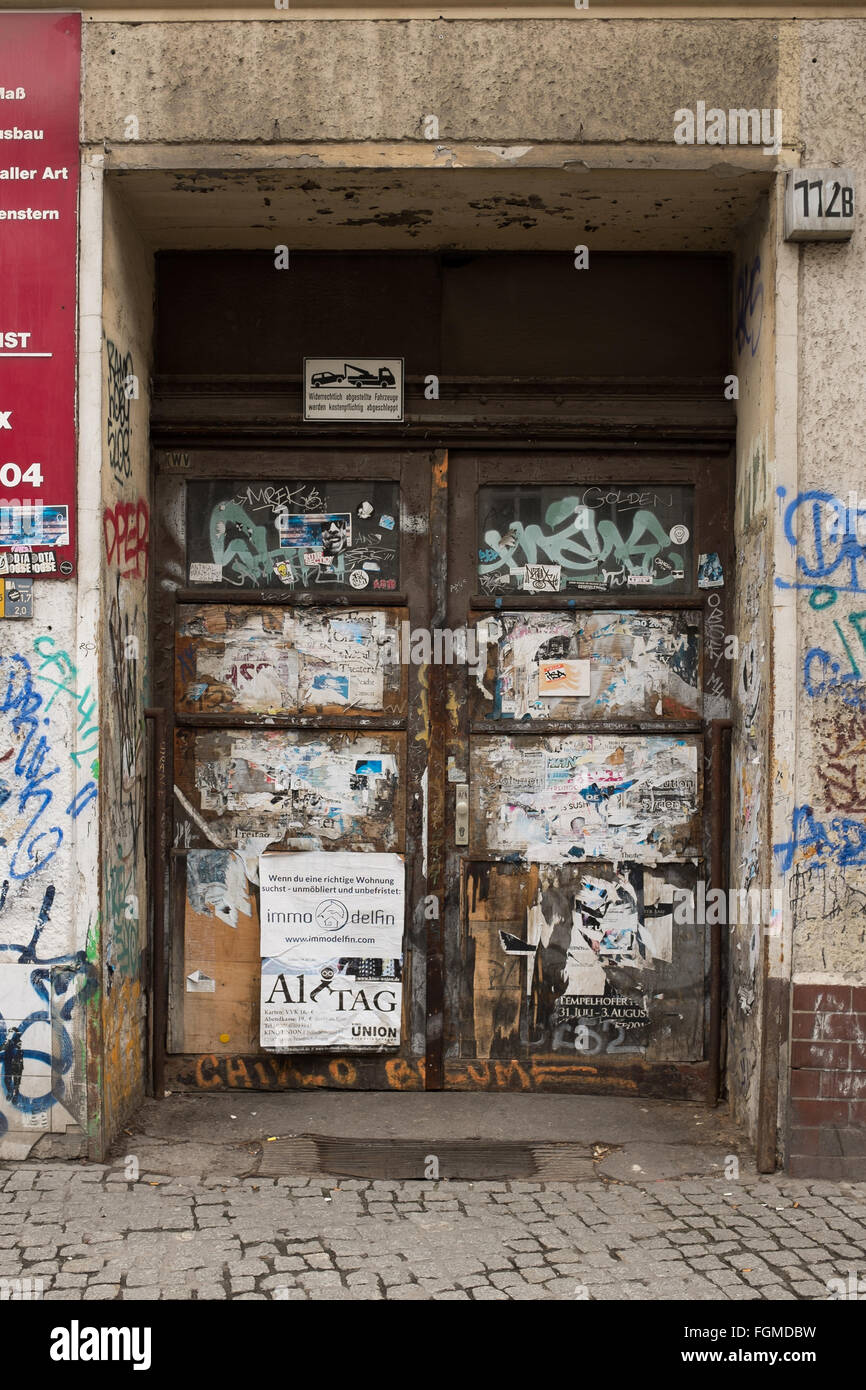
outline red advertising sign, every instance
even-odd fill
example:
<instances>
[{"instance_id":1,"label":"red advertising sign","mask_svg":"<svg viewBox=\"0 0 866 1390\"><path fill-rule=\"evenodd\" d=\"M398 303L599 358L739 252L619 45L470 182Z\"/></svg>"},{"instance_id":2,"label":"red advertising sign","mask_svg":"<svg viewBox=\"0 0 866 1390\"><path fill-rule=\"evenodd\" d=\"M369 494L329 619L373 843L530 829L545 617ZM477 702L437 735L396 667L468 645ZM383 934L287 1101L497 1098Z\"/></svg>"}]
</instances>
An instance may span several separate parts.
<instances>
[{"instance_id":1,"label":"red advertising sign","mask_svg":"<svg viewBox=\"0 0 866 1390\"><path fill-rule=\"evenodd\" d=\"M13 13L0 16L0 516L0 575L72 575L75 562L75 404L78 145L81 24L79 13Z\"/></svg>"}]
</instances>

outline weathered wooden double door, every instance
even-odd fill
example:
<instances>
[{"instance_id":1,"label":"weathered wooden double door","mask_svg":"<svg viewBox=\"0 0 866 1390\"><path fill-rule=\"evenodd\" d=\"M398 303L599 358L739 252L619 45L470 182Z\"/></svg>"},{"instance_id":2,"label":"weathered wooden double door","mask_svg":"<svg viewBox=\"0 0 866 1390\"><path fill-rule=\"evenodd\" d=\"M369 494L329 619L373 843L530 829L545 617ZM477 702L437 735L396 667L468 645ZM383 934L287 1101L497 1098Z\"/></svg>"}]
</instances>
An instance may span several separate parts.
<instances>
[{"instance_id":1,"label":"weathered wooden double door","mask_svg":"<svg viewBox=\"0 0 866 1390\"><path fill-rule=\"evenodd\" d=\"M719 455L511 449L467 451L303 447L159 452L155 483L159 530L153 604L154 700L170 711L168 1077L175 1085L268 1087L588 1089L690 1095L701 1085L708 1045L708 931L693 912L709 858L706 721L726 710L730 583L728 467ZM295 936L333 934L327 968L287 971L262 940L260 856L279 867L335 867L335 885L386 863L405 875L405 921L396 945L340 945L347 912L337 889L311 926L298 911ZM276 1002L297 1043L271 1031L266 1015ZM373 888L354 920L385 920Z\"/></svg>"}]
</instances>

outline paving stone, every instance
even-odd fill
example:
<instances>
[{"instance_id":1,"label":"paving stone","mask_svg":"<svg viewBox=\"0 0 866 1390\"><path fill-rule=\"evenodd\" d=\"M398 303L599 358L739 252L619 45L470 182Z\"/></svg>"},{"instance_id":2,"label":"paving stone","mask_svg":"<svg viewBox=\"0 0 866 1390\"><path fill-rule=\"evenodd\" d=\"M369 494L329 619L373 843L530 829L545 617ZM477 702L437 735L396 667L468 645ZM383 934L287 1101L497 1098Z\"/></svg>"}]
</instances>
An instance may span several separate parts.
<instances>
[{"instance_id":1,"label":"paving stone","mask_svg":"<svg viewBox=\"0 0 866 1390\"><path fill-rule=\"evenodd\" d=\"M675 1181L604 1189L595 1179L577 1183L337 1182L311 1179L179 1181L162 1175L131 1185L87 1166L36 1165L0 1171L0 1243L0 1278L43 1277L46 1299L65 1292L74 1298L347 1300L512 1301L652 1299L805 1300L827 1297L827 1281L864 1265L866 1215L863 1186L756 1179L727 1198L726 1182Z\"/></svg>"}]
</instances>

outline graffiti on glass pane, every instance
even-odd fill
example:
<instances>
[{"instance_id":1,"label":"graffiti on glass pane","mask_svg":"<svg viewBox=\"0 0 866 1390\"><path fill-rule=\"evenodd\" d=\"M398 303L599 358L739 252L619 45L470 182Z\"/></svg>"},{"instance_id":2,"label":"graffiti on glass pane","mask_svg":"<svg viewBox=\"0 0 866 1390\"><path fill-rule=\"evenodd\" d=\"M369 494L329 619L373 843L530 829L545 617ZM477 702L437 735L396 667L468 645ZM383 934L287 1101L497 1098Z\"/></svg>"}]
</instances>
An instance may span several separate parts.
<instances>
[{"instance_id":1,"label":"graffiti on glass pane","mask_svg":"<svg viewBox=\"0 0 866 1390\"><path fill-rule=\"evenodd\" d=\"M689 488L632 490L594 486L570 489L553 487L482 488L479 498L478 572L483 592L607 591L650 587L682 592L692 587L692 502Z\"/></svg>"}]
</instances>

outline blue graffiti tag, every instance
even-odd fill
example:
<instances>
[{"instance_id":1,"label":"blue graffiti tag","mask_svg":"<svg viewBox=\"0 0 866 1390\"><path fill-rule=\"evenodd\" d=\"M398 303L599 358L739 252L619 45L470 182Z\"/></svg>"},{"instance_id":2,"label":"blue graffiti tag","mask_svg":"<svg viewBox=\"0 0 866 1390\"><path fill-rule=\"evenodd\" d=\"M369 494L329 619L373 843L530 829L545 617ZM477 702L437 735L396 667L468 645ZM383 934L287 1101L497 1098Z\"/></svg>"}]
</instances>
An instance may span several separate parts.
<instances>
[{"instance_id":1,"label":"blue graffiti tag","mask_svg":"<svg viewBox=\"0 0 866 1390\"><path fill-rule=\"evenodd\" d=\"M866 867L866 824L851 817L833 817L827 825L815 819L813 809L807 805L794 808L791 835L787 841L774 845L774 852L779 859L781 871L786 874L796 862L805 861L811 867L823 867L829 863L841 867Z\"/></svg>"},{"instance_id":2,"label":"blue graffiti tag","mask_svg":"<svg viewBox=\"0 0 866 1390\"><path fill-rule=\"evenodd\" d=\"M41 959L37 953L39 939L48 922L55 895L55 886L49 885L44 894L34 930L29 943L0 943L0 963L6 963L5 953L15 956L15 964L32 966L28 980L38 1006L22 1020L8 1023L0 1013L0 1076L5 1100L20 1113L27 1115L41 1114L63 1099L62 1079L72 1068L74 1057L73 1044L66 1027L77 1005L86 1003L97 992L99 972L83 951ZM44 1093L35 1095L22 1094L21 1087L25 1065L34 1062L45 1068L50 1087ZM51 1052L25 1045L28 1029L40 1024L50 1027ZM0 894L0 912L5 905L10 881L4 880ZM0 1136L8 1130L8 1119L0 1112Z\"/></svg>"},{"instance_id":3,"label":"blue graffiti tag","mask_svg":"<svg viewBox=\"0 0 866 1390\"><path fill-rule=\"evenodd\" d=\"M18 815L29 814L30 818L20 834L9 863L9 877L21 881L48 865L63 842L64 830L60 824L46 827L44 818L54 800L54 789L51 784L60 769L53 756L48 736L51 720L43 712L43 697L34 687L30 664L24 656L16 654L10 657L0 657L0 666L5 667L6 681L4 689L0 680L0 712L8 718L13 737L21 740L10 774L5 772L5 765L15 749L0 755L0 769L6 774L0 777L0 807L10 803L16 805ZM85 804L96 796L96 784L91 782L77 794L65 813L75 819Z\"/></svg>"},{"instance_id":4,"label":"blue graffiti tag","mask_svg":"<svg viewBox=\"0 0 866 1390\"><path fill-rule=\"evenodd\" d=\"M821 591L825 597L828 590L853 593L866 593L866 547L859 534L866 519L866 508L850 508L838 497L827 491L816 489L798 494L785 508L784 531L788 542L797 549L796 569L799 577L794 583L776 577L775 583L778 588ZM778 488L778 495L784 498L785 488ZM802 523L802 535L796 529Z\"/></svg>"}]
</instances>

